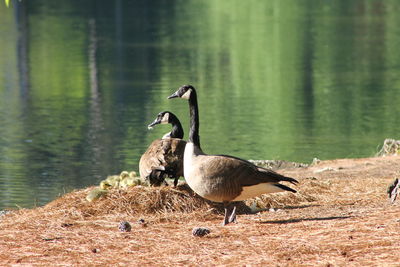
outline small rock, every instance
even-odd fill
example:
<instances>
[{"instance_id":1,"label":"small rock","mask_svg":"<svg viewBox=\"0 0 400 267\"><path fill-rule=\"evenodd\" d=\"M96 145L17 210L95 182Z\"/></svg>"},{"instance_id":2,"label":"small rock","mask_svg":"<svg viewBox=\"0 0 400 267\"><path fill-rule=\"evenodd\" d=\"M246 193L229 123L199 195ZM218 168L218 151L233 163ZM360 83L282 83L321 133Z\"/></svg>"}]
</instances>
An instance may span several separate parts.
<instances>
[{"instance_id":1,"label":"small rock","mask_svg":"<svg viewBox=\"0 0 400 267\"><path fill-rule=\"evenodd\" d=\"M130 226L129 222L125 221L122 222L121 221L118 227L120 231L125 232L130 232L131 230L131 224Z\"/></svg>"},{"instance_id":2,"label":"small rock","mask_svg":"<svg viewBox=\"0 0 400 267\"><path fill-rule=\"evenodd\" d=\"M196 227L194 228L193 228L192 232L193 236L203 237L204 236L210 233L210 230L208 228Z\"/></svg>"},{"instance_id":3,"label":"small rock","mask_svg":"<svg viewBox=\"0 0 400 267\"><path fill-rule=\"evenodd\" d=\"M100 251L101 250L97 248L93 248L91 251L94 253L99 253Z\"/></svg>"}]
</instances>

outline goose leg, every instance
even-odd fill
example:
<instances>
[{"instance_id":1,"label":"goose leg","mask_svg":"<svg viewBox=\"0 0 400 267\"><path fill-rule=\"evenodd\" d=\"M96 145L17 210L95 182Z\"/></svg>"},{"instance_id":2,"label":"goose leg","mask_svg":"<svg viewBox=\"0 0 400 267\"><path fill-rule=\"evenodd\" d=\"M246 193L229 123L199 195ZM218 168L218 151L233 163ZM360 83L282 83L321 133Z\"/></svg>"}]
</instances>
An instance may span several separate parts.
<instances>
[{"instance_id":1,"label":"goose leg","mask_svg":"<svg viewBox=\"0 0 400 267\"><path fill-rule=\"evenodd\" d=\"M236 204L235 206L234 204L233 209L229 218L229 223L236 223Z\"/></svg>"},{"instance_id":2,"label":"goose leg","mask_svg":"<svg viewBox=\"0 0 400 267\"><path fill-rule=\"evenodd\" d=\"M225 214L224 219L222 225L224 226L228 224L229 222L228 207L224 205Z\"/></svg>"},{"instance_id":3,"label":"goose leg","mask_svg":"<svg viewBox=\"0 0 400 267\"><path fill-rule=\"evenodd\" d=\"M223 202L224 206L225 213L224 220L222 224L224 226L232 222L236 222L236 206L231 204L232 203L227 202Z\"/></svg>"}]
</instances>

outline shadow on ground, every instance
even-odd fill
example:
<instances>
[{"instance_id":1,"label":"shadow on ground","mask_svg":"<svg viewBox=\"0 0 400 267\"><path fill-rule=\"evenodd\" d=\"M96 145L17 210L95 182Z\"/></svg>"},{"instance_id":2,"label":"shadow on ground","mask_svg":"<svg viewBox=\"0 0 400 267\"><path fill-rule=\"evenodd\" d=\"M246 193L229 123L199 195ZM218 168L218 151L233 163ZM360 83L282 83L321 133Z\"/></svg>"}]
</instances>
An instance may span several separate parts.
<instances>
[{"instance_id":1,"label":"shadow on ground","mask_svg":"<svg viewBox=\"0 0 400 267\"><path fill-rule=\"evenodd\" d=\"M263 221L260 223L267 224L285 224L301 222L306 221L317 221L334 220L338 220L351 218L354 216L332 216L330 217L326 217L308 218L291 219L285 220L265 221Z\"/></svg>"}]
</instances>

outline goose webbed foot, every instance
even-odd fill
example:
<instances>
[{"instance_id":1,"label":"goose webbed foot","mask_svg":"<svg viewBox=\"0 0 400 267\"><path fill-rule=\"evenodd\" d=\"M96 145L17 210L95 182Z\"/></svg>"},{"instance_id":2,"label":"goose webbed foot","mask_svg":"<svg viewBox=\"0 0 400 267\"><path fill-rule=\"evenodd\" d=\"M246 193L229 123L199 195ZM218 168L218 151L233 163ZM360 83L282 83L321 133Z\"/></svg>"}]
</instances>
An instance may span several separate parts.
<instances>
[{"instance_id":1,"label":"goose webbed foot","mask_svg":"<svg viewBox=\"0 0 400 267\"><path fill-rule=\"evenodd\" d=\"M233 203L224 202L224 207L225 213L224 220L222 224L224 226L230 223L236 223L236 205L232 204Z\"/></svg>"}]
</instances>

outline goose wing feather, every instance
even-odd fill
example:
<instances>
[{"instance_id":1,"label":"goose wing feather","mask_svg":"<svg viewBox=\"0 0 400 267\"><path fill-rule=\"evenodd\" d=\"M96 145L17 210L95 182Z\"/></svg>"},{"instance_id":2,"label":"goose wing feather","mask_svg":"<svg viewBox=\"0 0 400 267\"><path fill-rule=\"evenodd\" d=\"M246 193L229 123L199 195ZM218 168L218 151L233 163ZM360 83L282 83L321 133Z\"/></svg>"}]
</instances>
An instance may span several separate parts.
<instances>
[{"instance_id":1,"label":"goose wing feather","mask_svg":"<svg viewBox=\"0 0 400 267\"><path fill-rule=\"evenodd\" d=\"M273 171L260 167L259 167L248 161L240 158L226 155L205 155L201 161L200 171L210 180L223 180L223 182L226 185L225 190L235 190L232 188L240 188L244 186L251 186L263 183L275 183L277 184L282 181L286 181L295 184L299 182L292 178L281 175ZM284 190L295 191L288 187Z\"/></svg>"}]
</instances>

